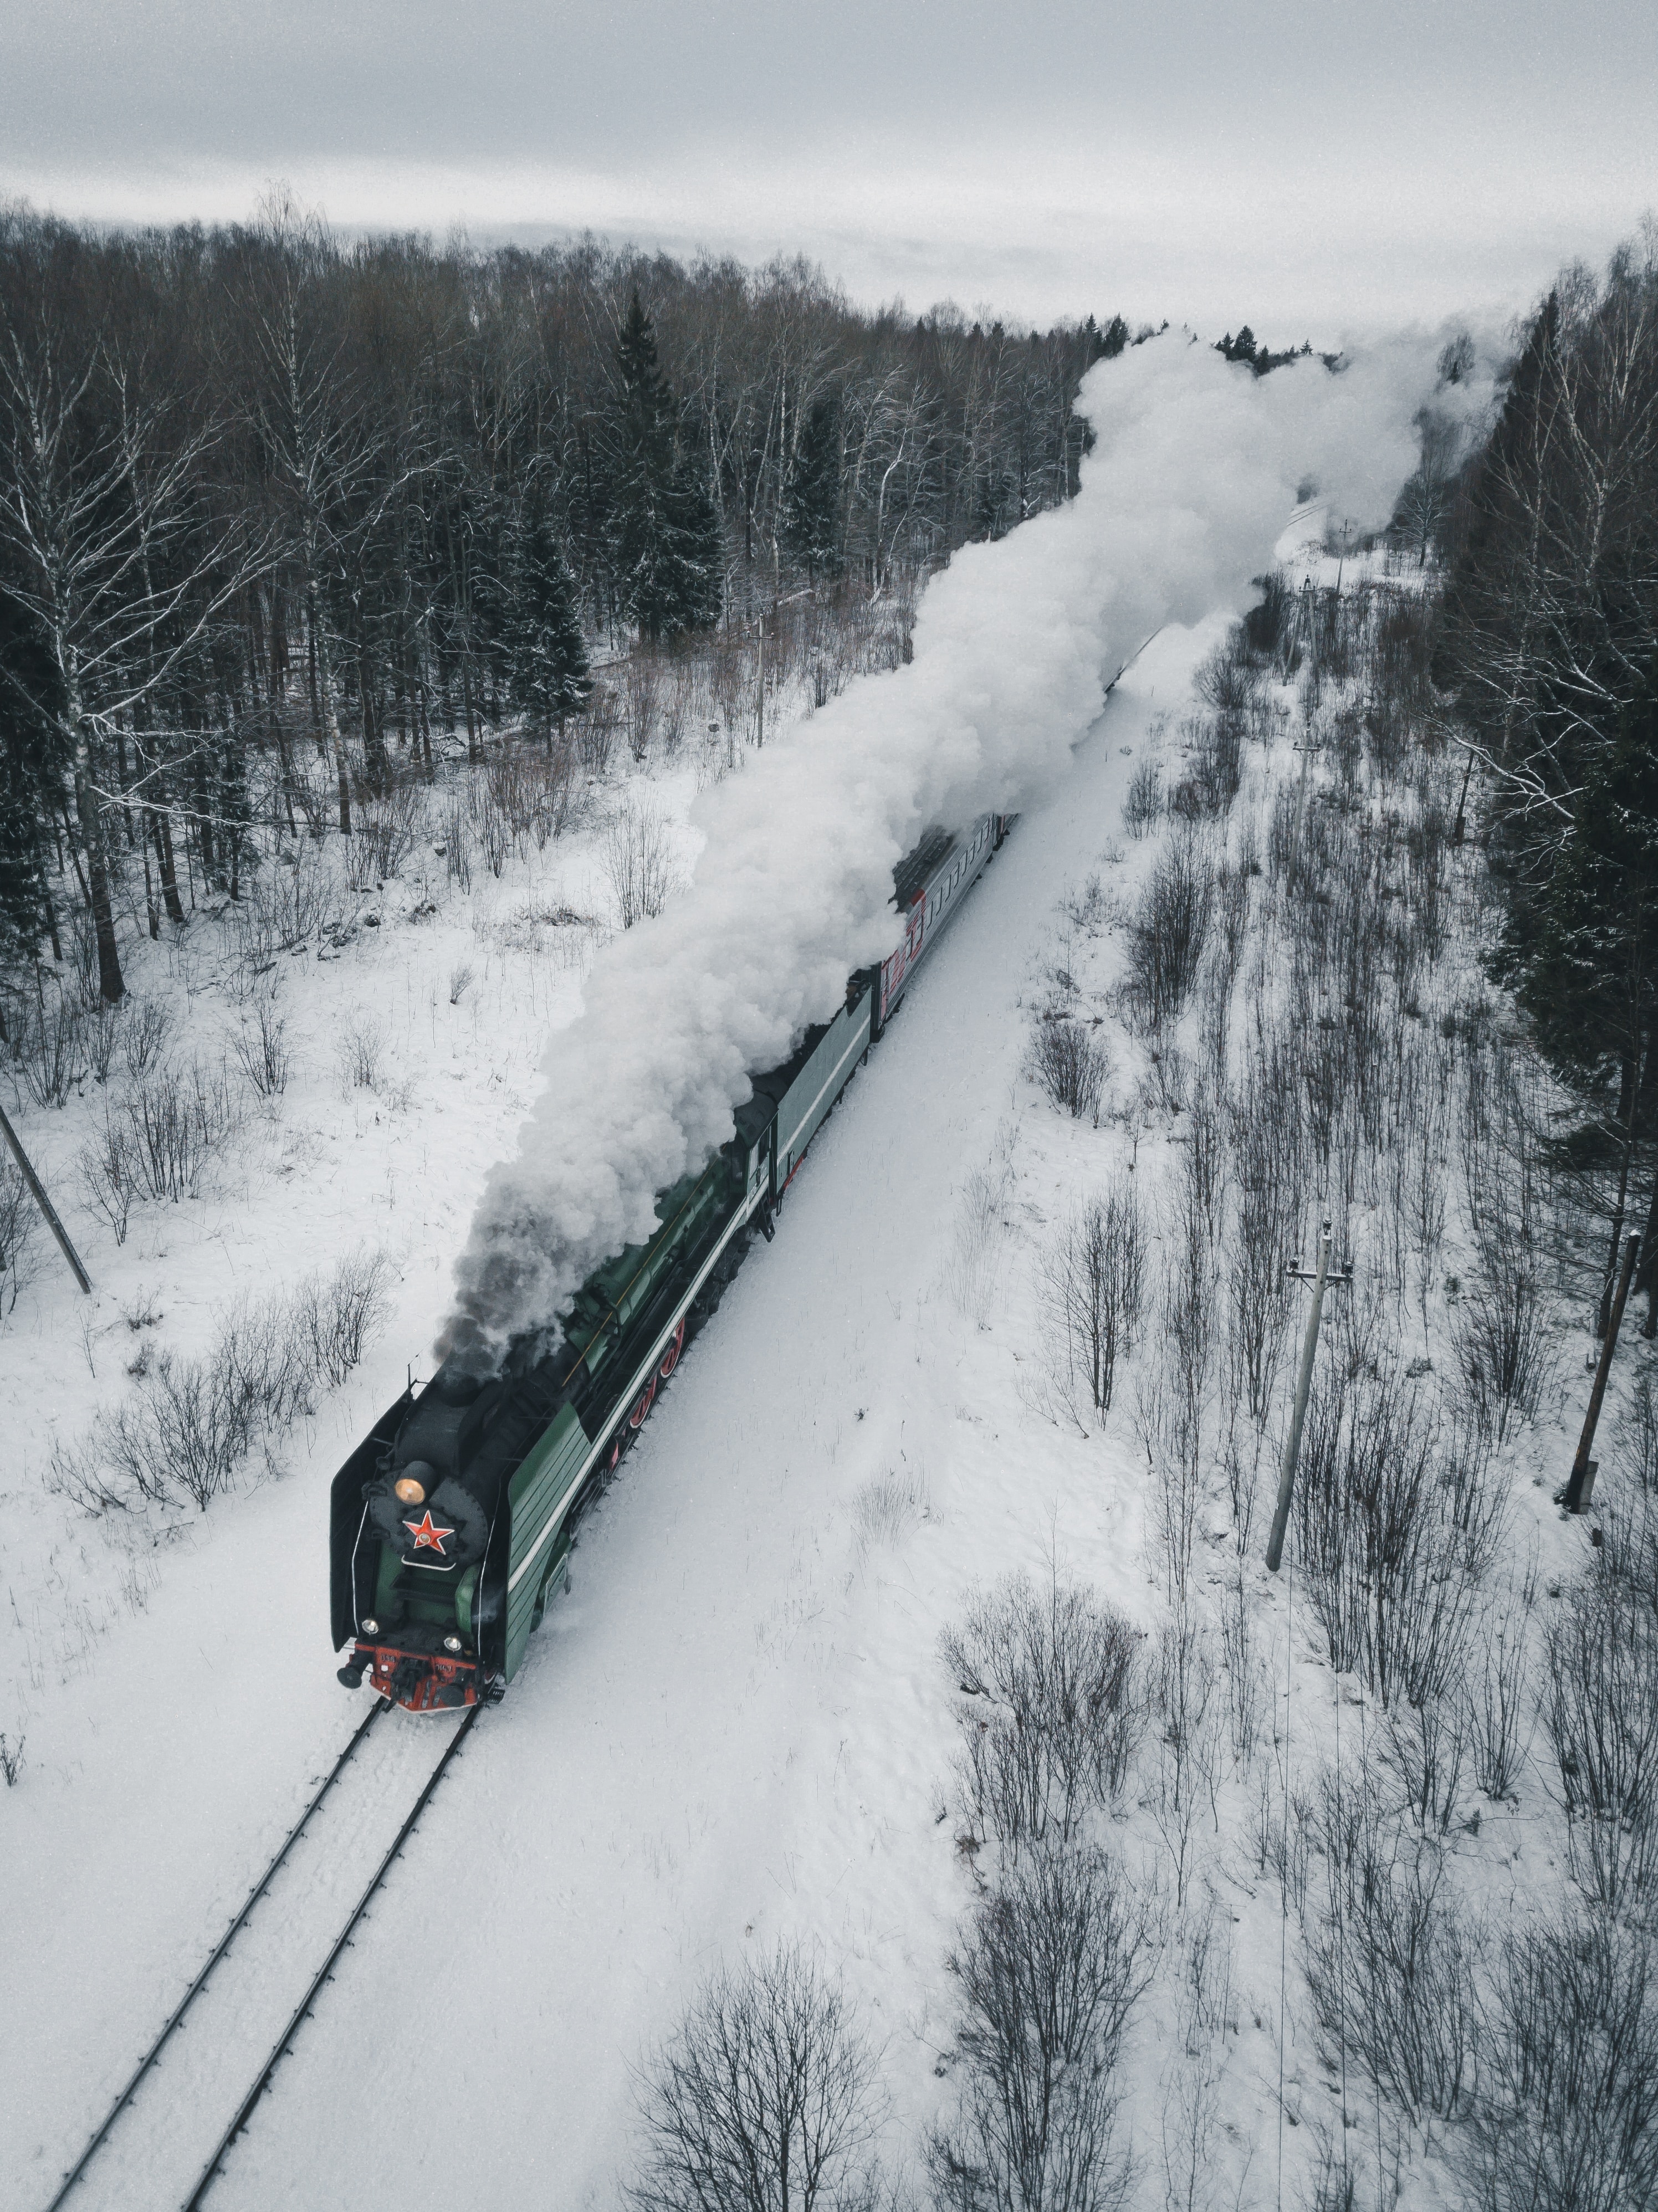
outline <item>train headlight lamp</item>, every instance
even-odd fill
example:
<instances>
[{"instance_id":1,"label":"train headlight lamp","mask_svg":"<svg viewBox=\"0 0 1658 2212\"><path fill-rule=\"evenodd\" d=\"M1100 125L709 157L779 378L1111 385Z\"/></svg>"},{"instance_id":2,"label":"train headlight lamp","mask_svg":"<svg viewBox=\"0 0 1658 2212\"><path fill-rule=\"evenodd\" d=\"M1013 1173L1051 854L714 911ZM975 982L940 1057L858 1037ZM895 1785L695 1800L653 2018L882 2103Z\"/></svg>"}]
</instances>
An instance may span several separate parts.
<instances>
[{"instance_id":1,"label":"train headlight lamp","mask_svg":"<svg viewBox=\"0 0 1658 2212\"><path fill-rule=\"evenodd\" d=\"M394 1495L402 1504L413 1507L422 1505L426 1502L427 1492L420 1481L410 1476L404 1476L394 1484Z\"/></svg>"},{"instance_id":2,"label":"train headlight lamp","mask_svg":"<svg viewBox=\"0 0 1658 2212\"><path fill-rule=\"evenodd\" d=\"M363 1633L372 1636L378 1634L380 1626L376 1619L365 1617L361 1623L361 1630Z\"/></svg>"},{"instance_id":3,"label":"train headlight lamp","mask_svg":"<svg viewBox=\"0 0 1658 2212\"><path fill-rule=\"evenodd\" d=\"M443 1640L445 1650L452 1654L459 1654L463 1648L462 1642L459 1637L451 1634L445 1637Z\"/></svg>"}]
</instances>

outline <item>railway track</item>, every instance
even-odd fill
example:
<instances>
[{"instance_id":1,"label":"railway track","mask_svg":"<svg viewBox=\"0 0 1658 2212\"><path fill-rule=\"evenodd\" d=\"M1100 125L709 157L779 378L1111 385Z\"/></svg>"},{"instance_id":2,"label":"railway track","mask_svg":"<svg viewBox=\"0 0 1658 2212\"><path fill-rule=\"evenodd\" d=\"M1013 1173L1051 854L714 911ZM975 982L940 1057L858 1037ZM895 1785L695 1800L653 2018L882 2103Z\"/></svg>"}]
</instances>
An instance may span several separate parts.
<instances>
[{"instance_id":1,"label":"railway track","mask_svg":"<svg viewBox=\"0 0 1658 2212\"><path fill-rule=\"evenodd\" d=\"M45 2212L176 2204L181 2212L197 2212L211 2193L232 2151L483 1708L471 1706L452 1729L429 1723L370 1738L390 1702L378 1699L357 1727L63 2179ZM440 1756L430 1759L434 1725L443 1734ZM326 1837L326 1854L301 1847Z\"/></svg>"}]
</instances>

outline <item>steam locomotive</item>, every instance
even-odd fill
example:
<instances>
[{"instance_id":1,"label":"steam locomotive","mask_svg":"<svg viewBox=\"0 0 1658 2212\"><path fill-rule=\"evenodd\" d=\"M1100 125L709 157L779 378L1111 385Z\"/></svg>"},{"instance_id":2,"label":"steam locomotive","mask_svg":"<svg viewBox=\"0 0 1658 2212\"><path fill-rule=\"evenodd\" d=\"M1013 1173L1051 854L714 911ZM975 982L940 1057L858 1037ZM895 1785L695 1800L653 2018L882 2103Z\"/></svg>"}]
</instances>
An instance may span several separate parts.
<instances>
[{"instance_id":1,"label":"steam locomotive","mask_svg":"<svg viewBox=\"0 0 1658 2212\"><path fill-rule=\"evenodd\" d=\"M619 1461L739 1263L755 1229L769 1239L778 1210L814 1135L894 1013L920 962L1005 837L1013 817L986 814L960 835L932 830L895 871L895 903L905 923L898 946L886 960L851 977L843 1006L829 1023L810 1029L790 1060L753 1078L753 1097L735 1111L736 1134L704 1167L659 1195L655 1234L604 1263L580 1289L551 1352L539 1338L516 1346L498 1374L484 1379L449 1358L418 1393L411 1385L384 1414L334 1477L331 1501L331 1599L333 1647L353 1646L337 1679L352 1690L363 1683L415 1713L497 1700L514 1675L568 1557L580 1513Z\"/></svg>"}]
</instances>

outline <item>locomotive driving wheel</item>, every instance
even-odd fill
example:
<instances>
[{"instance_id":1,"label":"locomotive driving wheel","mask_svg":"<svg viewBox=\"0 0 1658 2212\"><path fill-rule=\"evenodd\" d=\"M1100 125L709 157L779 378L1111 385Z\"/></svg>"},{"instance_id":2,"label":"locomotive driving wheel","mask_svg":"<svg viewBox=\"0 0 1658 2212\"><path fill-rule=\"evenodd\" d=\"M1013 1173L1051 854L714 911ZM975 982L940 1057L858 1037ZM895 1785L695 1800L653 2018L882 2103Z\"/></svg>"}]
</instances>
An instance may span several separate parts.
<instances>
[{"instance_id":1,"label":"locomotive driving wheel","mask_svg":"<svg viewBox=\"0 0 1658 2212\"><path fill-rule=\"evenodd\" d=\"M658 1369L658 1379L665 1382L672 1375L683 1345L686 1326L685 1319L682 1316Z\"/></svg>"}]
</instances>

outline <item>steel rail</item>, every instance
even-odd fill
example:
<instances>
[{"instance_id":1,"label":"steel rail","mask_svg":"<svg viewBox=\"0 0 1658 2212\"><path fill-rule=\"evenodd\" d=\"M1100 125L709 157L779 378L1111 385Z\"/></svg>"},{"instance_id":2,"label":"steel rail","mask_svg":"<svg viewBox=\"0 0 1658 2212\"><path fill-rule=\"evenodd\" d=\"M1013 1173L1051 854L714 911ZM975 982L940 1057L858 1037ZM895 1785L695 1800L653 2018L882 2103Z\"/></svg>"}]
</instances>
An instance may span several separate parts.
<instances>
[{"instance_id":1,"label":"steel rail","mask_svg":"<svg viewBox=\"0 0 1658 2212\"><path fill-rule=\"evenodd\" d=\"M66 2174L46 2212L58 2212L137 2092L167 2042L225 1955L297 1841L376 1720L390 1707L391 1700L382 1698L372 1706L278 1850L137 2068L73 2167Z\"/></svg>"},{"instance_id":2,"label":"steel rail","mask_svg":"<svg viewBox=\"0 0 1658 2212\"><path fill-rule=\"evenodd\" d=\"M276 2070L340 1958L357 1925L403 1849L451 1762L483 1707L473 1705L446 1747L410 1813L361 1895L320 1969L317 1972L188 2197L184 2200L179 2212L197 2212L210 2191L228 2152L247 2123Z\"/></svg>"}]
</instances>

